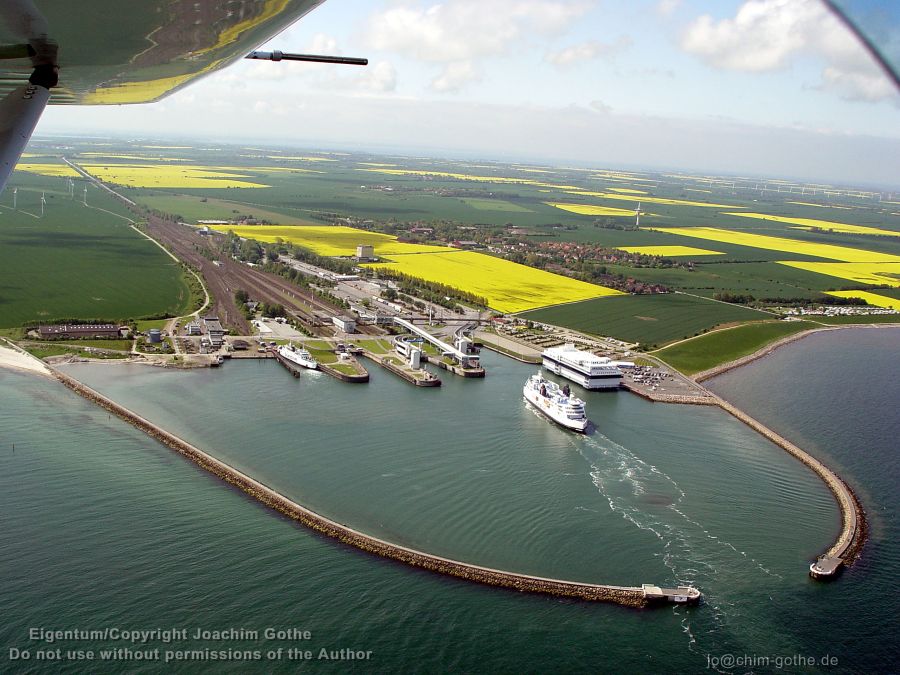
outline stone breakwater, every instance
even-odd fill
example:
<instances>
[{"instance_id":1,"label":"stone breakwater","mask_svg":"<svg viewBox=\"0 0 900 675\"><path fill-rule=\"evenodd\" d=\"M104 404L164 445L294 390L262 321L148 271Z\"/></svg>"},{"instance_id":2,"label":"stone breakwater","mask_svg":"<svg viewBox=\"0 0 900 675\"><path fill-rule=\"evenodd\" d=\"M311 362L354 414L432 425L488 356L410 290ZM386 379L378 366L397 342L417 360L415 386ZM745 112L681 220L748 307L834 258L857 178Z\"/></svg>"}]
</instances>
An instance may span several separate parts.
<instances>
[{"instance_id":1,"label":"stone breakwater","mask_svg":"<svg viewBox=\"0 0 900 675\"><path fill-rule=\"evenodd\" d=\"M256 480L170 433L76 380L58 371L53 371L54 376L65 386L120 418L189 459L202 468L267 506L311 529L370 553L402 562L412 566L478 583L512 589L522 592L538 593L612 603L638 608L651 604L641 587L628 587L594 584L545 578L503 571L443 558L388 542L365 534L327 518L294 502Z\"/></svg>"},{"instance_id":2,"label":"stone breakwater","mask_svg":"<svg viewBox=\"0 0 900 675\"><path fill-rule=\"evenodd\" d=\"M858 555L866 539L867 529L865 514L857 497L847 484L836 474L814 457L720 397L716 396L716 403L723 409L786 451L808 467L820 477L835 497L841 513L842 524L837 540L823 555L830 557L841 558L844 564L849 566Z\"/></svg>"}]
</instances>

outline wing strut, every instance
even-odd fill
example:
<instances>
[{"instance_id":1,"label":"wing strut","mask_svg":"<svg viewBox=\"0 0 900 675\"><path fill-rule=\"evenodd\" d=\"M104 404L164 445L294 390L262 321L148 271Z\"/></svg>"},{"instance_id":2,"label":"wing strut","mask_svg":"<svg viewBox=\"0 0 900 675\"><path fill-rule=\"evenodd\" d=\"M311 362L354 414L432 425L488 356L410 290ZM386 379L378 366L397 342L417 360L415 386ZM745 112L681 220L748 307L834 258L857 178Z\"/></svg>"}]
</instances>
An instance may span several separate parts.
<instances>
[{"instance_id":1,"label":"wing strut","mask_svg":"<svg viewBox=\"0 0 900 675\"><path fill-rule=\"evenodd\" d=\"M50 89L58 85L58 69L56 61L56 44L46 40L36 40L28 45L16 45L0 50L8 58L30 57L34 66L34 70L29 78L28 83L16 88L0 101L0 192L4 188L8 179L30 138L50 98Z\"/></svg>"},{"instance_id":2,"label":"wing strut","mask_svg":"<svg viewBox=\"0 0 900 675\"><path fill-rule=\"evenodd\" d=\"M364 66L368 65L368 59L364 58L347 57L320 55L287 53L277 50L270 52L262 51L253 51L244 58L248 59L278 61L285 60L335 64L346 65L357 65Z\"/></svg>"}]
</instances>

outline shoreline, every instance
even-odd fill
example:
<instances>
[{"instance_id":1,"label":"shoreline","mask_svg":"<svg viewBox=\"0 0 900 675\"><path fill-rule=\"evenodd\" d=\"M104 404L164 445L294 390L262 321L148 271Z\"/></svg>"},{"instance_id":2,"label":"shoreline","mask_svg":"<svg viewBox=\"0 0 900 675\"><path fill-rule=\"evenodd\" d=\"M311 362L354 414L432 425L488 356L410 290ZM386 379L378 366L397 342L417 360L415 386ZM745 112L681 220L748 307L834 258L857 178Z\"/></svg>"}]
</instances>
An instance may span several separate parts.
<instances>
[{"instance_id":1,"label":"shoreline","mask_svg":"<svg viewBox=\"0 0 900 675\"><path fill-rule=\"evenodd\" d=\"M806 330L785 337L764 346L752 353L703 371L687 376L695 382L699 383L753 362L770 354L778 348L817 333L849 329L896 328L900 327L900 323L870 324L856 324L825 326Z\"/></svg>"}]
</instances>

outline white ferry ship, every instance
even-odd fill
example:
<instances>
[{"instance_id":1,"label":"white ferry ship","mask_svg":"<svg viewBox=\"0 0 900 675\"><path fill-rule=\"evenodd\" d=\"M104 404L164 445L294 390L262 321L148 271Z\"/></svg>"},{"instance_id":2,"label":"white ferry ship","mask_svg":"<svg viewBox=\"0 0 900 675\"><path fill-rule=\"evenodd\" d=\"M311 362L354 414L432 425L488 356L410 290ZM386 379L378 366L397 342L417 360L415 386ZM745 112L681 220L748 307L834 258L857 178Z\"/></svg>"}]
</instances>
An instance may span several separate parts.
<instances>
[{"instance_id":1,"label":"white ferry ship","mask_svg":"<svg viewBox=\"0 0 900 675\"><path fill-rule=\"evenodd\" d=\"M580 432L585 432L589 422L585 414L584 401L570 395L568 391L568 386L561 388L555 383L546 380L539 373L530 377L523 388L523 392L525 399L541 412L555 422L569 429Z\"/></svg>"},{"instance_id":2,"label":"white ferry ship","mask_svg":"<svg viewBox=\"0 0 900 675\"><path fill-rule=\"evenodd\" d=\"M552 347L545 350L542 354L543 367L552 372L575 382L584 388L592 390L603 389L615 389L619 388L623 378L623 374L615 364L607 357L599 357L591 353L578 350L573 344L567 344L560 347Z\"/></svg>"},{"instance_id":3,"label":"white ferry ship","mask_svg":"<svg viewBox=\"0 0 900 675\"><path fill-rule=\"evenodd\" d=\"M304 349L298 349L292 344L278 347L278 353L287 360L302 367L314 370L318 368L318 363L313 359L308 351Z\"/></svg>"}]
</instances>

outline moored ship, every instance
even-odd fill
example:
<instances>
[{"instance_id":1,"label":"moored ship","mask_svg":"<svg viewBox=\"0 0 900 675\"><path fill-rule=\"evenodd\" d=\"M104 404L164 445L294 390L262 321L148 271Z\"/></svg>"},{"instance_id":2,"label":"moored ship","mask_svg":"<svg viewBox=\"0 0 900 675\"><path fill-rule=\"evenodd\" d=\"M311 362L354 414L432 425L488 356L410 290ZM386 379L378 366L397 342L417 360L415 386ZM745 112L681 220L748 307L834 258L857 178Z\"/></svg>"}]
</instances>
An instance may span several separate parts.
<instances>
[{"instance_id":1,"label":"moored ship","mask_svg":"<svg viewBox=\"0 0 900 675\"><path fill-rule=\"evenodd\" d=\"M314 370L318 368L318 363L313 359L308 351L304 349L298 349L292 344L279 347L277 351L283 358L294 364L310 369Z\"/></svg>"},{"instance_id":2,"label":"moored ship","mask_svg":"<svg viewBox=\"0 0 900 675\"><path fill-rule=\"evenodd\" d=\"M586 389L594 390L601 389L616 389L620 387L623 377L621 370L607 357L600 357L588 352L578 350L573 344L566 344L559 347L552 347L545 350L542 354L542 366L552 372L575 382Z\"/></svg>"},{"instance_id":3,"label":"moored ship","mask_svg":"<svg viewBox=\"0 0 900 675\"><path fill-rule=\"evenodd\" d=\"M580 432L585 432L589 422L586 416L584 401L572 396L568 390L568 386L561 388L555 383L545 379L539 373L530 377L525 384L523 391L525 399L546 416L555 422L569 429Z\"/></svg>"}]
</instances>

